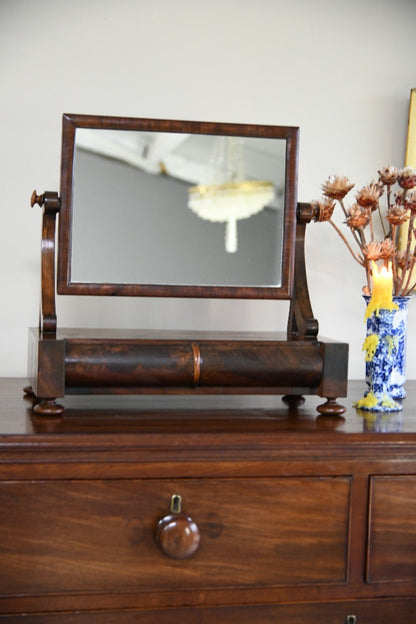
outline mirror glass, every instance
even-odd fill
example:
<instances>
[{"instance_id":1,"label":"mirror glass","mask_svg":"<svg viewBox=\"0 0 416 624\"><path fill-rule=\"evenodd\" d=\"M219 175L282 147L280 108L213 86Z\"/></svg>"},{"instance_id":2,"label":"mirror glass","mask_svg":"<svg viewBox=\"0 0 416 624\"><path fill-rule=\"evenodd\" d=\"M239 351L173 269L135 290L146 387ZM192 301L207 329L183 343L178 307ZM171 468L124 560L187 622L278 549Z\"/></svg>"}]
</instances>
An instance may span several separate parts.
<instances>
[{"instance_id":1,"label":"mirror glass","mask_svg":"<svg viewBox=\"0 0 416 624\"><path fill-rule=\"evenodd\" d=\"M67 254L59 270L61 293L69 286L87 294L162 294L161 288L166 286L165 294L223 295L232 296L259 289L286 292L285 273L288 255L285 243L293 224L288 205L288 138L283 136L274 137L234 134L207 132L162 130L116 127L108 123L88 128L76 123L63 155L63 184L61 191L60 243ZM138 285L138 292L122 289L131 285ZM186 130L201 130L192 126Z\"/></svg>"}]
</instances>

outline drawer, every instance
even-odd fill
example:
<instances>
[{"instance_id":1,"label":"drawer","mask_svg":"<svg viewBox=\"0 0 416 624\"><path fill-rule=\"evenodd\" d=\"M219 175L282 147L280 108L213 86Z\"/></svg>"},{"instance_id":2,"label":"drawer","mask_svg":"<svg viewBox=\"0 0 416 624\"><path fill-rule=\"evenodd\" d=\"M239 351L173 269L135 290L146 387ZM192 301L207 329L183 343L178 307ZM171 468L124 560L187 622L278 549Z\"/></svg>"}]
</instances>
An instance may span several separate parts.
<instances>
[{"instance_id":1,"label":"drawer","mask_svg":"<svg viewBox=\"0 0 416 624\"><path fill-rule=\"evenodd\" d=\"M269 605L202 608L191 608L187 607L172 609L85 612L5 616L0 616L0 621L9 624L176 624L287 624L354 624L413 624L416 611L416 599L389 599L367 600L336 601L313 603Z\"/></svg>"},{"instance_id":2,"label":"drawer","mask_svg":"<svg viewBox=\"0 0 416 624\"><path fill-rule=\"evenodd\" d=\"M217 478L60 481L4 482L0 483L0 558L0 591L1 595L94 592L150 591L288 585L311 583L341 583L346 581L347 570L350 482L348 477L287 477L281 478ZM175 493L182 496L182 510L199 526L200 544L195 554L183 560L172 559L161 551L154 539L156 524L169 510L170 497Z\"/></svg>"},{"instance_id":3,"label":"drawer","mask_svg":"<svg viewBox=\"0 0 416 624\"><path fill-rule=\"evenodd\" d=\"M367 582L373 582L387 581L391 582L416 581L416 476L410 475L400 475L396 476L375 476L371 478L368 550L367 555Z\"/></svg>"}]
</instances>

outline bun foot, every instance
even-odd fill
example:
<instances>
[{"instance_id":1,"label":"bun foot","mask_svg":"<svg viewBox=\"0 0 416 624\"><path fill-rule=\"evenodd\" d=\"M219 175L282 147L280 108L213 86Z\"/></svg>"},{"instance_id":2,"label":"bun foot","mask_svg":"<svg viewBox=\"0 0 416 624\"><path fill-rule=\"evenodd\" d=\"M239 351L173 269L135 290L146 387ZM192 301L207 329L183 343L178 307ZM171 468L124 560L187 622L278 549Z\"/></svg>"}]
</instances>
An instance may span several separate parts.
<instances>
[{"instance_id":1,"label":"bun foot","mask_svg":"<svg viewBox=\"0 0 416 624\"><path fill-rule=\"evenodd\" d=\"M43 399L33 407L33 412L38 415L43 416L60 416L64 412L64 408L61 404L56 403L54 399Z\"/></svg>"},{"instance_id":2,"label":"bun foot","mask_svg":"<svg viewBox=\"0 0 416 624\"><path fill-rule=\"evenodd\" d=\"M23 388L24 396L24 398L31 398L35 397L32 386L28 385Z\"/></svg>"},{"instance_id":3,"label":"bun foot","mask_svg":"<svg viewBox=\"0 0 416 624\"><path fill-rule=\"evenodd\" d=\"M301 395L293 395L287 394L289 395L284 395L281 400L291 407L296 407L304 403L305 402L305 398Z\"/></svg>"},{"instance_id":4,"label":"bun foot","mask_svg":"<svg viewBox=\"0 0 416 624\"><path fill-rule=\"evenodd\" d=\"M321 414L331 416L338 416L344 413L346 410L345 406L338 403L335 398L328 398L326 402L318 406L317 409Z\"/></svg>"}]
</instances>

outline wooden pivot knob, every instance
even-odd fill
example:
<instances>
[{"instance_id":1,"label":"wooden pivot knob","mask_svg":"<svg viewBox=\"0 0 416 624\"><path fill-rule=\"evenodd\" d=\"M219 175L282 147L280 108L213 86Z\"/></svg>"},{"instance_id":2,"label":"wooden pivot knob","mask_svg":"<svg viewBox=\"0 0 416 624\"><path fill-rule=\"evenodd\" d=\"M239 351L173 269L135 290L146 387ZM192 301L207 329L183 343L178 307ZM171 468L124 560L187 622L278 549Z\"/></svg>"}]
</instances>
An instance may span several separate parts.
<instances>
[{"instance_id":1,"label":"wooden pivot knob","mask_svg":"<svg viewBox=\"0 0 416 624\"><path fill-rule=\"evenodd\" d=\"M175 559L185 559L193 555L200 543L200 534L198 526L192 519L181 512L181 496L174 494L171 498L170 513L159 520L156 529L155 539L164 554Z\"/></svg>"},{"instance_id":2,"label":"wooden pivot knob","mask_svg":"<svg viewBox=\"0 0 416 624\"><path fill-rule=\"evenodd\" d=\"M44 194L38 195L36 190L34 190L31 196L31 205L33 208L35 204L39 204L37 205L42 206L44 202L45 197Z\"/></svg>"}]
</instances>

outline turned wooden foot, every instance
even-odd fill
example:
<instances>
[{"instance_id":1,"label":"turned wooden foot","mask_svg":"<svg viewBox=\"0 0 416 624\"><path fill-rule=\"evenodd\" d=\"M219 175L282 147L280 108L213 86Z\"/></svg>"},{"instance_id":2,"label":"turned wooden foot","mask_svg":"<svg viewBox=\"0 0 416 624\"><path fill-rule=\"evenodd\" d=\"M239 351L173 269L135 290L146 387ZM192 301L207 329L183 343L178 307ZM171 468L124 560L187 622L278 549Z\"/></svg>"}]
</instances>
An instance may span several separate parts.
<instances>
[{"instance_id":1,"label":"turned wooden foot","mask_svg":"<svg viewBox=\"0 0 416 624\"><path fill-rule=\"evenodd\" d=\"M33 389L31 385L28 385L23 388L24 396L24 398L33 398L35 395L33 391Z\"/></svg>"},{"instance_id":2,"label":"turned wooden foot","mask_svg":"<svg viewBox=\"0 0 416 624\"><path fill-rule=\"evenodd\" d=\"M38 415L45 416L60 416L64 411L64 407L56 402L54 399L43 399L33 407L33 412Z\"/></svg>"},{"instance_id":3,"label":"turned wooden foot","mask_svg":"<svg viewBox=\"0 0 416 624\"><path fill-rule=\"evenodd\" d=\"M338 416L346 411L345 407L337 402L335 398L328 398L326 402L318 406L317 409L321 414L331 416Z\"/></svg>"},{"instance_id":4,"label":"turned wooden foot","mask_svg":"<svg viewBox=\"0 0 416 624\"><path fill-rule=\"evenodd\" d=\"M305 402L305 398L301 395L288 395L290 394L282 396L282 400L290 407L296 407L301 404Z\"/></svg>"}]
</instances>

